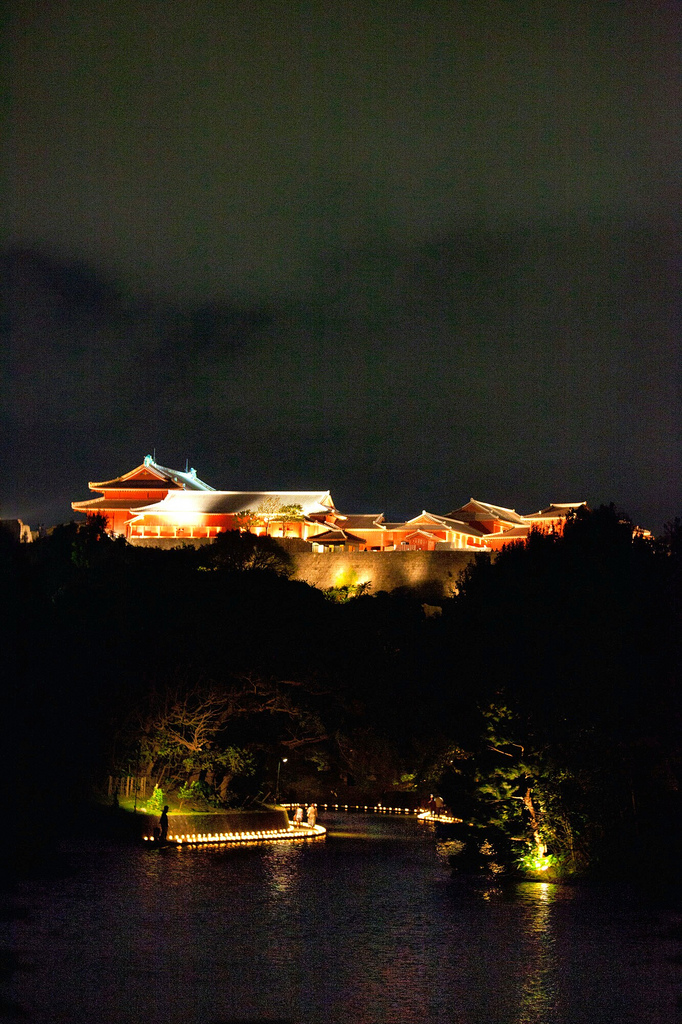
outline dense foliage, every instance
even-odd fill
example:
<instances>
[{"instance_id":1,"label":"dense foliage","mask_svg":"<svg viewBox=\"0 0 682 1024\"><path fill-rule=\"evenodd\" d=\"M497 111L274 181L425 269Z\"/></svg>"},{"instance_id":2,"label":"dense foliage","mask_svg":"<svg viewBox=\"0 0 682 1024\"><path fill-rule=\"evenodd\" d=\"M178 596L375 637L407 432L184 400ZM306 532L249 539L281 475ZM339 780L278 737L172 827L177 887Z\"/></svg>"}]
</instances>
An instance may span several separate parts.
<instances>
[{"instance_id":1,"label":"dense foliage","mask_svg":"<svg viewBox=\"0 0 682 1024\"><path fill-rule=\"evenodd\" d=\"M477 558L438 617L406 594L329 595L290 579L289 559L271 539L229 534L210 547L167 551L136 548L108 537L101 522L63 526L32 545L1 544L7 739L4 768L11 815L30 833L50 831L109 777L144 774L182 800L198 794L218 805L272 798L279 765L282 794L363 800L399 790L412 802L439 790L454 812L466 820L475 844L492 843L502 860L565 870L672 860L679 846L680 738L680 523L659 543L633 536L632 525L611 507L573 515L562 536L533 534L527 544Z\"/></svg>"}]
</instances>

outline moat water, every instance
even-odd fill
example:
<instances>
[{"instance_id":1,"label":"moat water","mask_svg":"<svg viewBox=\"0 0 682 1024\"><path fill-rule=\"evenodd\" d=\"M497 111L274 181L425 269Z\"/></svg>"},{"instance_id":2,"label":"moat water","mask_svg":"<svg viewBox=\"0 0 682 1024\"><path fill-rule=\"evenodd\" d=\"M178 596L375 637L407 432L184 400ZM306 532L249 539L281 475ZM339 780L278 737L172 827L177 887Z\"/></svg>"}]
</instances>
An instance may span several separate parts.
<instances>
[{"instance_id":1,"label":"moat water","mask_svg":"<svg viewBox=\"0 0 682 1024\"><path fill-rule=\"evenodd\" d=\"M204 1024L240 1020L287 1020L310 1024L610 1024L667 1024L682 1019L677 1003L682 991L682 916L671 900L652 900L624 886L569 886L529 882L502 885L450 877L446 848L437 843L432 826L405 818L328 814L321 819L330 832L325 842L226 848L153 850L82 842L67 851L74 870L65 877L20 884L10 901L14 911L0 923L0 948L10 966L0 989L7 1018L45 1024Z\"/></svg>"}]
</instances>

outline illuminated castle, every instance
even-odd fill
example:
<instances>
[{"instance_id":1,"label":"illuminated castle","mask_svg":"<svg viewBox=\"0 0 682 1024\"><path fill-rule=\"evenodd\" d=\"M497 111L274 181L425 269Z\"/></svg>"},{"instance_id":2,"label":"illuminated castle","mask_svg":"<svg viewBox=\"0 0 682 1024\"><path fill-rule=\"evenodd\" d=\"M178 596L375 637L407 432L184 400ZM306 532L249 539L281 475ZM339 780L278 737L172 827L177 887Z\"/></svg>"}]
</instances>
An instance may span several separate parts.
<instances>
[{"instance_id":1,"label":"illuminated castle","mask_svg":"<svg viewBox=\"0 0 682 1024\"><path fill-rule=\"evenodd\" d=\"M278 538L295 538L310 544L312 552L345 551L373 551L494 550L513 541L523 540L533 528L560 531L568 512L585 504L580 502L550 505L542 511L527 515L474 499L444 516L424 511L406 522L387 522L382 514L345 514L336 509L329 491L219 491L199 479L194 468L183 472L162 467L147 455L142 464L114 479L88 484L99 497L71 503L73 510L91 516L99 513L107 518L109 530L133 543L150 544L172 540L202 542L215 538L218 533L235 529Z\"/></svg>"}]
</instances>

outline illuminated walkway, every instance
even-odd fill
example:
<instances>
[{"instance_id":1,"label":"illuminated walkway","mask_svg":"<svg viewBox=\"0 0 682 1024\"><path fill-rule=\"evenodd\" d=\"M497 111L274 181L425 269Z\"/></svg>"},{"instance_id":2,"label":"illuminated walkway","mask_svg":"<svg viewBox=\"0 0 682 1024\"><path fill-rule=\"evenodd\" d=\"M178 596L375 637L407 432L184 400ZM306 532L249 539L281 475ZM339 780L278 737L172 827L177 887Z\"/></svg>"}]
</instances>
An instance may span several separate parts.
<instances>
[{"instance_id":1,"label":"illuminated walkway","mask_svg":"<svg viewBox=\"0 0 682 1024\"><path fill-rule=\"evenodd\" d=\"M463 819L444 814L435 814L430 811L417 808L389 807L382 804L372 805L362 805L322 803L318 805L323 811L360 812L382 814L416 815L419 820L445 823L449 824L462 823ZM296 808L298 804L283 804L288 809Z\"/></svg>"},{"instance_id":2,"label":"illuminated walkway","mask_svg":"<svg viewBox=\"0 0 682 1024\"><path fill-rule=\"evenodd\" d=\"M225 832L169 835L164 842L148 835L143 837L144 841L155 847L194 847L210 845L223 845L228 846L240 844L282 842L322 839L326 834L326 830L322 825L294 827L290 825L288 828L234 832Z\"/></svg>"},{"instance_id":3,"label":"illuminated walkway","mask_svg":"<svg viewBox=\"0 0 682 1024\"><path fill-rule=\"evenodd\" d=\"M356 805L344 803L321 803L317 805L320 809L325 811L354 812L360 812L384 814L398 814L413 815L418 813L417 809L400 807L387 807L382 804L372 805ZM300 805L297 803L287 803L281 805L288 809L294 809Z\"/></svg>"},{"instance_id":4,"label":"illuminated walkway","mask_svg":"<svg viewBox=\"0 0 682 1024\"><path fill-rule=\"evenodd\" d=\"M438 823L445 823L449 824L462 823L463 819L443 814L435 814L429 811L420 811L417 816L419 820L428 821Z\"/></svg>"}]
</instances>

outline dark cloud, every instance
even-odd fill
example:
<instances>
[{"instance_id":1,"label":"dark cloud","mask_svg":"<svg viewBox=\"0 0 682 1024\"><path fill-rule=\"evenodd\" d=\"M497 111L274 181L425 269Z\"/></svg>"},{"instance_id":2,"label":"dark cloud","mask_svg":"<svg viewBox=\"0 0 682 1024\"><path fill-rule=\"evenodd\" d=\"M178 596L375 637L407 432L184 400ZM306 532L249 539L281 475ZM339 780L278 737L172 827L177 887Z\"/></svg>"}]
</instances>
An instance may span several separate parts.
<instances>
[{"instance_id":1,"label":"dark cloud","mask_svg":"<svg viewBox=\"0 0 682 1024\"><path fill-rule=\"evenodd\" d=\"M45 421L75 439L68 477L73 497L88 480L120 471L156 444L165 462L190 460L211 483L228 488L330 486L344 508L377 508L392 517L430 508L441 512L475 494L528 510L552 500L616 500L641 519L656 522L670 516L679 497L675 437L679 429L676 374L670 360L676 325L670 238L619 222L545 226L515 234L478 231L412 248L348 251L330 256L307 300L258 310L217 305L180 310L164 303L136 304L79 269L78 281L90 281L86 299L81 285L64 301L69 268L25 259L7 345L4 402L13 432L44 439Z\"/></svg>"},{"instance_id":2,"label":"dark cloud","mask_svg":"<svg viewBox=\"0 0 682 1024\"><path fill-rule=\"evenodd\" d=\"M341 506L401 516L427 507L443 512L473 494L528 510L552 500L615 500L655 529L682 507L679 466L679 265L674 262L679 158L676 6L552 0L545 5L398 0L388 5L307 1L182 5L109 3L99 11L81 0L37 5L21 0L10 11L5 55L11 110L3 140L4 165L2 414L5 430L2 507L9 514L62 520L88 480L126 470L152 448L167 465L193 463L209 482L225 487L330 487Z\"/></svg>"},{"instance_id":3,"label":"dark cloud","mask_svg":"<svg viewBox=\"0 0 682 1024\"><path fill-rule=\"evenodd\" d=\"M561 216L642 214L674 195L675 183L677 31L674 5L595 4L588 0L556 0L544 5L488 0L473 5L459 2L368 4L363 0L334 4L304 0L169 5L153 0L133 5L114 2L96 10L86 2L36 6L28 0L17 0L9 14L7 58L13 110L4 142L10 157L5 212L7 231L22 244L28 239L108 267L129 283L143 280L156 291L213 301L241 294L286 293L307 287L325 251L392 241L426 239L472 220L497 226Z\"/></svg>"}]
</instances>

